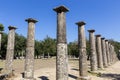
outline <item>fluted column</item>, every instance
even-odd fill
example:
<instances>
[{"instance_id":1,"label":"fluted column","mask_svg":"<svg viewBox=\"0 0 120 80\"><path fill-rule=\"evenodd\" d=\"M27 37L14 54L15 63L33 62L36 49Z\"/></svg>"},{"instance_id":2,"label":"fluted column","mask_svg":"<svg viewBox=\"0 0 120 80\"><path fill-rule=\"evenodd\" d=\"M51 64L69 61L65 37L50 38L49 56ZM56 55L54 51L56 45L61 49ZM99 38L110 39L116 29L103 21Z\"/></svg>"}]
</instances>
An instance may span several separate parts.
<instances>
[{"instance_id":1,"label":"fluted column","mask_svg":"<svg viewBox=\"0 0 120 80\"><path fill-rule=\"evenodd\" d=\"M24 71L25 75L25 79L28 80L26 79L30 80L34 80L34 43L35 37L34 39L35 29L35 24L37 21L37 20L30 18L29 18L24 21L28 22L28 29L27 40L26 49L26 53L25 66L25 73Z\"/></svg>"},{"instance_id":2,"label":"fluted column","mask_svg":"<svg viewBox=\"0 0 120 80\"><path fill-rule=\"evenodd\" d=\"M84 29L85 22L82 21L80 22L75 23L78 25L78 40L79 54L79 72L80 80L86 80L87 76L88 76L87 72L88 68L87 69L88 64L87 66L87 61L86 48L86 44L85 31L85 27Z\"/></svg>"},{"instance_id":3,"label":"fluted column","mask_svg":"<svg viewBox=\"0 0 120 80\"><path fill-rule=\"evenodd\" d=\"M107 61L106 49L105 42L105 38L101 38L102 42L101 41L102 45L102 53L103 57L102 55L103 59L103 66L106 68L108 66Z\"/></svg>"},{"instance_id":4,"label":"fluted column","mask_svg":"<svg viewBox=\"0 0 120 80\"><path fill-rule=\"evenodd\" d=\"M104 69L103 68L103 61L102 54L101 41L101 35L96 35L96 47L97 51L96 49L97 53L98 64L98 68Z\"/></svg>"},{"instance_id":5,"label":"fluted column","mask_svg":"<svg viewBox=\"0 0 120 80\"><path fill-rule=\"evenodd\" d=\"M96 71L97 69L97 60L96 49L95 38L94 34L95 30L88 30L89 34L89 38L90 46L90 59L91 71Z\"/></svg>"},{"instance_id":6,"label":"fluted column","mask_svg":"<svg viewBox=\"0 0 120 80\"><path fill-rule=\"evenodd\" d=\"M65 13L69 11L68 10L65 6L60 6L53 9L56 13L57 11L57 53L56 68L56 80L68 80L68 59L67 46L66 31L66 18Z\"/></svg>"},{"instance_id":7,"label":"fluted column","mask_svg":"<svg viewBox=\"0 0 120 80\"><path fill-rule=\"evenodd\" d=\"M10 77L14 76L12 75L13 65L14 52L15 38L15 33L16 27L12 26L7 27L9 28L8 38L7 47L6 60L5 64L6 62L5 66L6 74L8 74L9 78Z\"/></svg>"}]
</instances>

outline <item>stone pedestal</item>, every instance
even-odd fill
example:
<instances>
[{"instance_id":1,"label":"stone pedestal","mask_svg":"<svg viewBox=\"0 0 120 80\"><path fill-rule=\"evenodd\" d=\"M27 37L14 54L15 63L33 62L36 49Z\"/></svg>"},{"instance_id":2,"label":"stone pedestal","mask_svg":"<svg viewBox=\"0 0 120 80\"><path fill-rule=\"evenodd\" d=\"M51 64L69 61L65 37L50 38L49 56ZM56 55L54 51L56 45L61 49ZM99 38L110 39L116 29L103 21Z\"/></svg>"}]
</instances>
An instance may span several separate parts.
<instances>
[{"instance_id":1,"label":"stone pedestal","mask_svg":"<svg viewBox=\"0 0 120 80\"><path fill-rule=\"evenodd\" d=\"M7 45L7 50L6 57L5 68L6 72L5 70L6 74L8 74L9 78L10 77L14 76L12 75L13 69L13 65L14 51L15 37L15 33L16 27L11 26L7 27L9 28L8 40Z\"/></svg>"},{"instance_id":2,"label":"stone pedestal","mask_svg":"<svg viewBox=\"0 0 120 80\"><path fill-rule=\"evenodd\" d=\"M56 68L56 80L68 80L68 56L67 53L68 55L67 51L67 47L66 32L66 23L65 16L65 12L69 11L68 10L65 6L60 6L53 9L56 13L57 11L57 53Z\"/></svg>"},{"instance_id":3,"label":"stone pedestal","mask_svg":"<svg viewBox=\"0 0 120 80\"><path fill-rule=\"evenodd\" d=\"M28 30L27 39L26 52L25 66L25 73L24 71L25 76L24 74L25 78L24 76L25 79L34 80L34 43L35 37L34 39L35 27L35 23L38 21L31 18L27 18L29 19L24 20L28 22Z\"/></svg>"},{"instance_id":4,"label":"stone pedestal","mask_svg":"<svg viewBox=\"0 0 120 80\"><path fill-rule=\"evenodd\" d=\"M88 68L87 61L86 48L86 44L85 31L84 27L85 23L85 22L82 21L80 22L75 23L78 25L78 42L79 56L79 77L80 75L79 79L82 80L86 80L87 75L88 77L87 72Z\"/></svg>"},{"instance_id":5,"label":"stone pedestal","mask_svg":"<svg viewBox=\"0 0 120 80\"><path fill-rule=\"evenodd\" d=\"M96 71L97 69L97 60L96 49L95 38L94 34L95 30L88 30L89 34L89 38L90 46L90 59L91 71Z\"/></svg>"}]
</instances>

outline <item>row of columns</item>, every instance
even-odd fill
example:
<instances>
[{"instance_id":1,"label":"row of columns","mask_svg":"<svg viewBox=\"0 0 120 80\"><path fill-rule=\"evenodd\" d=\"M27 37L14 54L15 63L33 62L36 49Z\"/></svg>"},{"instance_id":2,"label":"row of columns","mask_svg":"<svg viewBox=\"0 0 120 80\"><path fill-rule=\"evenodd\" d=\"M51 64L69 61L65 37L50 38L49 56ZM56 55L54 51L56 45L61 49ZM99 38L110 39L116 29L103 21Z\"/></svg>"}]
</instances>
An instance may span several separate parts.
<instances>
[{"instance_id":1,"label":"row of columns","mask_svg":"<svg viewBox=\"0 0 120 80\"><path fill-rule=\"evenodd\" d=\"M89 33L90 37L90 57L91 71L95 71L99 69L99 68L102 69L107 67L109 67L107 66L116 61L115 60L114 58L117 58L116 53L115 53L113 45L111 45L108 41L103 38L101 38L101 35L96 35L96 38L94 35L95 30L88 30L90 34ZM56 8L54 8L54 11L58 12L57 13L57 58L56 69L57 67L56 72L56 80L68 80L68 75L67 68L68 70L67 55L67 48L65 44L67 43L66 38L66 31L65 16L65 12L69 11L68 10L66 7L62 6ZM86 46L85 30L84 28L85 22L82 21L80 22L75 23L78 25L78 38L79 60L79 80L86 80L90 79L87 74L88 67L87 63Z\"/></svg>"},{"instance_id":2,"label":"row of columns","mask_svg":"<svg viewBox=\"0 0 120 80\"><path fill-rule=\"evenodd\" d=\"M117 60L117 58L116 54L114 50L114 46L107 40L104 39L106 38L101 38L101 35L94 35L95 30L88 30L89 34L90 46L90 57L91 71L95 71L99 69L107 68L109 66Z\"/></svg>"},{"instance_id":3,"label":"row of columns","mask_svg":"<svg viewBox=\"0 0 120 80\"><path fill-rule=\"evenodd\" d=\"M57 11L57 50L56 67L56 80L68 80L68 62L67 47L66 30L66 25L65 14L68 10L69 11L66 7L62 6L60 6L53 9L56 13ZM101 68L106 67L115 61L115 57L116 58L113 45L112 45L106 40L99 35L96 35L96 39L94 35L95 30L88 30L90 34L89 33L90 39L90 57L91 71L95 71L99 69L97 68ZM35 23L38 21L31 18L24 20L28 22L28 30L27 39L26 52L25 67L24 78L27 80L34 80L34 41ZM78 38L79 56L79 80L87 80L89 79L87 74L88 66L87 68L88 64L87 66L86 44L85 31L85 27L84 29L85 22L81 21L76 23L78 26ZM6 57L6 69L8 74L11 75L12 71L12 69L14 50L15 29L17 28L10 26L9 29L10 30L8 36L7 52Z\"/></svg>"},{"instance_id":4,"label":"row of columns","mask_svg":"<svg viewBox=\"0 0 120 80\"><path fill-rule=\"evenodd\" d=\"M24 20L28 22L28 31L27 38L26 49L26 53L25 66L25 70L24 75L26 80L34 80L33 74L34 76L33 72L34 74L34 45L35 37L34 39L35 27L35 23L38 21L31 18L27 18L29 19ZM7 47L6 60L5 69L5 73L8 74L8 77L12 77L13 75L13 64L14 52L15 38L15 33L16 27L12 26L7 27L9 28L8 38Z\"/></svg>"}]
</instances>

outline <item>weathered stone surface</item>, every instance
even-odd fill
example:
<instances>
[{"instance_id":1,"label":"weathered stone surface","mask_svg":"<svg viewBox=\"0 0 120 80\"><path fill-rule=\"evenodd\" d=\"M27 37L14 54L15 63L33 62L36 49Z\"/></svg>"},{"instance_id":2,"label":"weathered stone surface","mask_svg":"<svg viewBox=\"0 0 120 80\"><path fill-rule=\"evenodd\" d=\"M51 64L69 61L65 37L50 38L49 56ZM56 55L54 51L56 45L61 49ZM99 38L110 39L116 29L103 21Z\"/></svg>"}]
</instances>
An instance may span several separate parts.
<instances>
[{"instance_id":1,"label":"weathered stone surface","mask_svg":"<svg viewBox=\"0 0 120 80\"><path fill-rule=\"evenodd\" d=\"M65 12L69 11L68 10L66 7L62 6L52 9L57 12L57 43L67 43L66 40L67 42L66 37L66 21Z\"/></svg>"},{"instance_id":2,"label":"weathered stone surface","mask_svg":"<svg viewBox=\"0 0 120 80\"><path fill-rule=\"evenodd\" d=\"M29 19L24 20L28 22L28 30L27 39L26 52L25 66L25 73L24 71L25 75L25 79L35 80L34 79L34 43L35 37L34 39L35 28L35 24L37 21L31 18L27 18Z\"/></svg>"},{"instance_id":3,"label":"weathered stone surface","mask_svg":"<svg viewBox=\"0 0 120 80\"><path fill-rule=\"evenodd\" d=\"M101 41L102 45L102 53L103 57L102 55L103 59L103 66L106 68L108 66L107 61L106 49L105 42L105 38L101 38L102 42Z\"/></svg>"},{"instance_id":4,"label":"weathered stone surface","mask_svg":"<svg viewBox=\"0 0 120 80\"><path fill-rule=\"evenodd\" d=\"M89 38L90 46L90 59L91 71L96 71L97 69L97 60L96 49L95 38L94 34L95 30L88 30L89 34Z\"/></svg>"},{"instance_id":5,"label":"weathered stone surface","mask_svg":"<svg viewBox=\"0 0 120 80\"><path fill-rule=\"evenodd\" d=\"M109 49L108 40L105 40L106 46L106 48L107 60L108 65L110 65L110 58Z\"/></svg>"},{"instance_id":6,"label":"weathered stone surface","mask_svg":"<svg viewBox=\"0 0 120 80\"><path fill-rule=\"evenodd\" d=\"M88 68L87 67L87 62L86 49L86 45L85 32L84 27L85 23L82 21L83 22L79 22L75 23L78 25L78 40L79 54L79 77L81 78L82 76L82 80L84 80L84 78L88 76L87 73Z\"/></svg>"},{"instance_id":7,"label":"weathered stone surface","mask_svg":"<svg viewBox=\"0 0 120 80\"><path fill-rule=\"evenodd\" d=\"M57 62L56 66L57 70L56 68L57 73L56 71L57 74L56 77L58 80L68 80L68 62L67 49L67 44L60 43L58 44L57 45Z\"/></svg>"},{"instance_id":8,"label":"weathered stone surface","mask_svg":"<svg viewBox=\"0 0 120 80\"><path fill-rule=\"evenodd\" d=\"M109 41L108 45L109 49L110 60L110 64L112 64L112 52L111 43Z\"/></svg>"},{"instance_id":9,"label":"weathered stone surface","mask_svg":"<svg viewBox=\"0 0 120 80\"><path fill-rule=\"evenodd\" d=\"M12 26L7 27L9 28L8 40L7 45L7 49L6 58L6 62L5 66L6 74L11 75L12 73L13 68L13 64L14 50L15 36L15 30L16 28Z\"/></svg>"},{"instance_id":10,"label":"weathered stone surface","mask_svg":"<svg viewBox=\"0 0 120 80\"><path fill-rule=\"evenodd\" d=\"M101 35L96 35L96 46L97 56L98 64L98 68L104 69L103 68L103 60L102 55L101 42Z\"/></svg>"},{"instance_id":11,"label":"weathered stone surface","mask_svg":"<svg viewBox=\"0 0 120 80\"><path fill-rule=\"evenodd\" d=\"M113 56L114 52L113 49L113 45L110 45L111 49L111 64L113 64Z\"/></svg>"},{"instance_id":12,"label":"weathered stone surface","mask_svg":"<svg viewBox=\"0 0 120 80\"><path fill-rule=\"evenodd\" d=\"M60 6L53 9L53 10L57 12L57 54L56 69L56 80L68 80L68 61L67 50L67 46L66 31L66 23L65 16L65 12L69 11L68 10L65 6Z\"/></svg>"}]
</instances>

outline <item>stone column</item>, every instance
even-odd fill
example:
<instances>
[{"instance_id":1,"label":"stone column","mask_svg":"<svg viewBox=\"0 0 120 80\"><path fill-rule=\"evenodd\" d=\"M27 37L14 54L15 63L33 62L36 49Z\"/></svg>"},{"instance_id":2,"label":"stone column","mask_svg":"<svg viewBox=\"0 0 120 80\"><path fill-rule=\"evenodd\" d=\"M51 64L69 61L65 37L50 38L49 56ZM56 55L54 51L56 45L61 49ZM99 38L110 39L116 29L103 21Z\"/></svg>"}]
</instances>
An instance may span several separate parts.
<instances>
[{"instance_id":1,"label":"stone column","mask_svg":"<svg viewBox=\"0 0 120 80\"><path fill-rule=\"evenodd\" d=\"M2 35L3 34L1 30L0 33L0 49L1 51L1 47Z\"/></svg>"},{"instance_id":2,"label":"stone column","mask_svg":"<svg viewBox=\"0 0 120 80\"><path fill-rule=\"evenodd\" d=\"M94 34L95 30L88 30L89 34L89 38L90 46L90 59L91 71L96 71L97 69L97 60L96 49L95 38Z\"/></svg>"},{"instance_id":3,"label":"stone column","mask_svg":"<svg viewBox=\"0 0 120 80\"><path fill-rule=\"evenodd\" d=\"M96 35L96 47L97 51L96 49L97 53L98 64L98 68L103 69L103 60L102 55L101 42L101 35Z\"/></svg>"},{"instance_id":4,"label":"stone column","mask_svg":"<svg viewBox=\"0 0 120 80\"><path fill-rule=\"evenodd\" d=\"M7 51L6 56L6 60L5 64L6 62L5 66L6 74L8 74L9 77L12 77L13 76L12 72L13 68L13 64L14 52L15 36L15 33L16 27L11 26L7 27L9 28L8 40L7 45Z\"/></svg>"},{"instance_id":5,"label":"stone column","mask_svg":"<svg viewBox=\"0 0 120 80\"><path fill-rule=\"evenodd\" d=\"M88 68L86 67L88 67L87 62L86 47L86 42L85 33L85 29L84 28L85 22L81 22L83 21L75 23L78 25L78 40L79 54L79 73L80 79L78 80L88 80L86 79L88 75L87 76L87 72Z\"/></svg>"},{"instance_id":6,"label":"stone column","mask_svg":"<svg viewBox=\"0 0 120 80\"><path fill-rule=\"evenodd\" d=\"M110 56L110 64L112 64L112 52L111 43L109 42L108 46L109 44L109 51L110 53L109 52Z\"/></svg>"},{"instance_id":7,"label":"stone column","mask_svg":"<svg viewBox=\"0 0 120 80\"><path fill-rule=\"evenodd\" d=\"M106 68L108 66L107 61L106 49L105 42L105 38L101 38L102 42L101 40L102 46L102 53L103 57L102 55L103 59L103 66Z\"/></svg>"},{"instance_id":8,"label":"stone column","mask_svg":"<svg viewBox=\"0 0 120 80\"><path fill-rule=\"evenodd\" d=\"M107 59L108 67L110 64L110 58L109 51L108 40L105 40L106 45L106 49Z\"/></svg>"},{"instance_id":9,"label":"stone column","mask_svg":"<svg viewBox=\"0 0 120 80\"><path fill-rule=\"evenodd\" d=\"M113 53L114 55L113 47L114 46L110 45L111 49L111 62L113 65Z\"/></svg>"},{"instance_id":10,"label":"stone column","mask_svg":"<svg viewBox=\"0 0 120 80\"><path fill-rule=\"evenodd\" d=\"M68 80L68 62L67 47L66 32L66 25L65 12L69 11L68 10L65 6L60 6L53 9L56 13L57 11L57 53L56 68L56 80Z\"/></svg>"},{"instance_id":11,"label":"stone column","mask_svg":"<svg viewBox=\"0 0 120 80\"><path fill-rule=\"evenodd\" d=\"M28 29L27 40L26 49L26 53L25 66L25 73L24 71L25 75L25 79L28 80L26 79L30 80L34 80L34 43L35 37L34 39L35 28L35 24L37 21L37 20L30 18L29 18L24 21L28 22Z\"/></svg>"}]
</instances>

